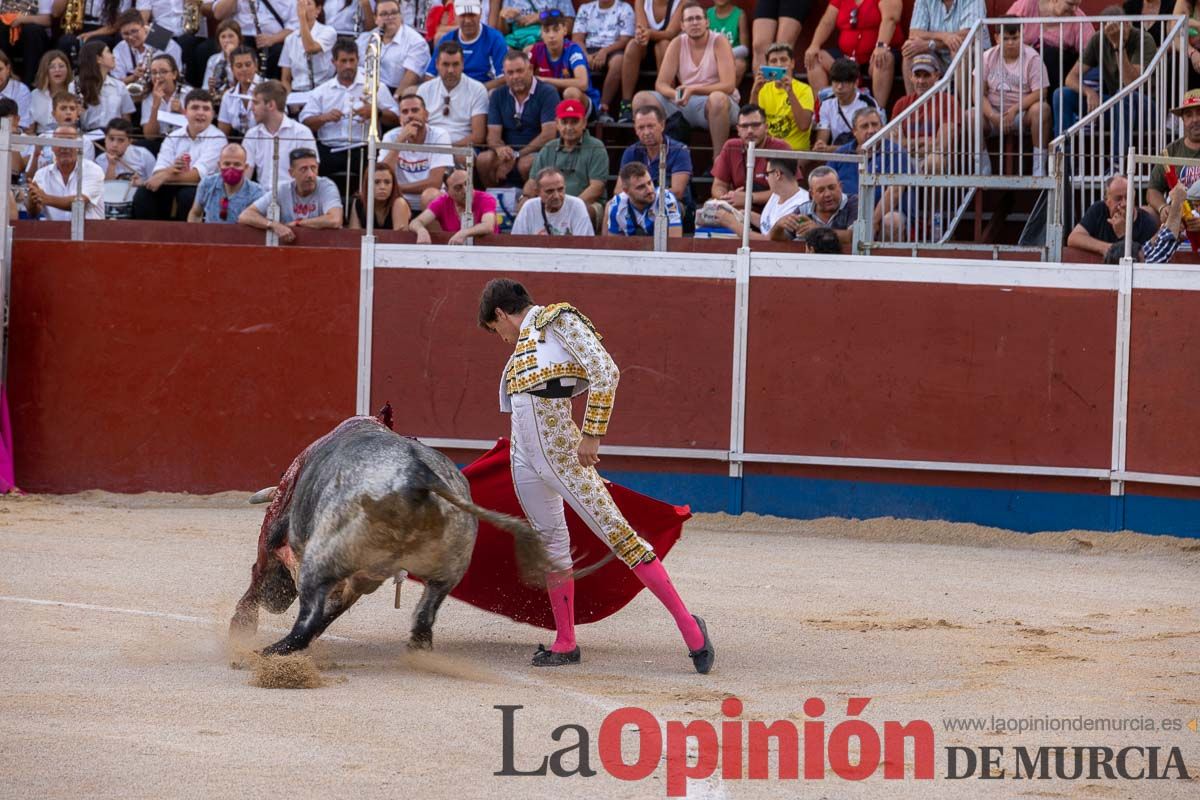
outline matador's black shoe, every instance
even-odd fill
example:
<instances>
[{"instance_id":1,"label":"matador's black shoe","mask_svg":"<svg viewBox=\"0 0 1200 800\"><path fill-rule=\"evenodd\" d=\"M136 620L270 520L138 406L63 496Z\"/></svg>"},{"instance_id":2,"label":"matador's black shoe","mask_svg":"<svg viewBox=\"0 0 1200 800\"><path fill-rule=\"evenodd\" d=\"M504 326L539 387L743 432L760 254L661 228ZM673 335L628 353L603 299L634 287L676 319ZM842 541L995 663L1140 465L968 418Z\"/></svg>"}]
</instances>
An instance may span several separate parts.
<instances>
[{"instance_id":1,"label":"matador's black shoe","mask_svg":"<svg viewBox=\"0 0 1200 800\"><path fill-rule=\"evenodd\" d=\"M572 651L561 653L546 649L543 645L539 644L538 649L532 659L532 665L536 667L552 667L581 663L581 651L577 645Z\"/></svg>"},{"instance_id":2,"label":"matador's black shoe","mask_svg":"<svg viewBox=\"0 0 1200 800\"><path fill-rule=\"evenodd\" d=\"M700 616L692 615L704 637L704 642L702 648L689 652L689 656L693 661L696 671L701 674L707 674L711 669L715 659L715 650L709 637L705 622Z\"/></svg>"}]
</instances>

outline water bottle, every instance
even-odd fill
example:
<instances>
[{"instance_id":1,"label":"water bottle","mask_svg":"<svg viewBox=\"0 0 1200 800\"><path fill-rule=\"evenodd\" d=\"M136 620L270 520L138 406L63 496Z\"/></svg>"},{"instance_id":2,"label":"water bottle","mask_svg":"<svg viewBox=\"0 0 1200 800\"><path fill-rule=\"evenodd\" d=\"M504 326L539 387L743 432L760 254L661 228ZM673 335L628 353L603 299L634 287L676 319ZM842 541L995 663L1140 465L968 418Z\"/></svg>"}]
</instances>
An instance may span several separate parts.
<instances>
[{"instance_id":1,"label":"water bottle","mask_svg":"<svg viewBox=\"0 0 1200 800\"><path fill-rule=\"evenodd\" d=\"M939 211L935 211L932 215L932 242L941 242L944 232L943 214Z\"/></svg>"}]
</instances>

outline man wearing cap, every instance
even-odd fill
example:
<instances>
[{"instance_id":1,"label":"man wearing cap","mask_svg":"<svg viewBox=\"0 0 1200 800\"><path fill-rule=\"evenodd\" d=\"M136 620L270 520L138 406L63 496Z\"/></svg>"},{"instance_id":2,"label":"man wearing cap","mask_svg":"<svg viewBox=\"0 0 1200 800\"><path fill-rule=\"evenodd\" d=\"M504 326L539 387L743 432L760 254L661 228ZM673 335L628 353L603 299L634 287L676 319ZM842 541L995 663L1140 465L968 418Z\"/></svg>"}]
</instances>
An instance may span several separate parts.
<instances>
[{"instance_id":1,"label":"man wearing cap","mask_svg":"<svg viewBox=\"0 0 1200 800\"><path fill-rule=\"evenodd\" d=\"M1180 106L1170 111L1183 120L1184 136L1170 143L1160 156L1195 159L1200 157L1200 89L1187 91ZM1153 212L1159 220L1165 220L1168 210L1166 196L1170 189L1163 164L1155 164L1152 170L1147 191L1147 209ZM1200 166L1174 166L1174 172L1179 182L1189 189L1200 179ZM1200 219L1188 217L1183 221L1189 233L1200 231Z\"/></svg>"},{"instance_id":2,"label":"man wearing cap","mask_svg":"<svg viewBox=\"0 0 1200 800\"><path fill-rule=\"evenodd\" d=\"M909 28L909 37L902 47L902 74L906 92L912 93L916 87L911 77L915 56L926 55L934 57L938 63L938 72L942 73L966 39L975 21L988 16L985 0L916 0ZM982 30L983 49L991 47L988 29L985 25Z\"/></svg>"},{"instance_id":3,"label":"man wearing cap","mask_svg":"<svg viewBox=\"0 0 1200 800\"><path fill-rule=\"evenodd\" d=\"M506 34L506 41L513 49L526 49L540 40L542 31L541 24L548 12L555 12L555 16L564 23L567 36L572 29L576 12L571 0L531 0L507 0L499 12L498 26L502 33Z\"/></svg>"},{"instance_id":4,"label":"man wearing cap","mask_svg":"<svg viewBox=\"0 0 1200 800\"><path fill-rule=\"evenodd\" d=\"M554 88L565 99L576 99L584 101L588 110L597 109L600 101L600 94L592 85L587 55L579 44L567 39L568 21L558 9L552 8L540 13L542 40L534 44L530 52L530 59L537 77Z\"/></svg>"},{"instance_id":5,"label":"man wearing cap","mask_svg":"<svg viewBox=\"0 0 1200 800\"><path fill-rule=\"evenodd\" d=\"M454 6L458 28L446 34L439 42L456 41L462 48L465 74L484 84L489 91L504 83L504 58L509 48L502 33L481 22L482 4L477 0L456 0ZM437 49L427 65L426 74L431 77L437 74Z\"/></svg>"},{"instance_id":6,"label":"man wearing cap","mask_svg":"<svg viewBox=\"0 0 1200 800\"><path fill-rule=\"evenodd\" d=\"M600 220L606 198L606 184L609 168L607 151L602 143L586 131L584 105L578 100L564 100L556 107L556 123L558 138L546 144L537 154L533 162L531 174L536 175L549 166L558 168L563 174L568 195L577 197L587 205L594 221ZM528 199L540 196L535 181L529 180L524 187L524 197Z\"/></svg>"},{"instance_id":7,"label":"man wearing cap","mask_svg":"<svg viewBox=\"0 0 1200 800\"><path fill-rule=\"evenodd\" d=\"M901 128L904 146L914 158L922 158L945 149L933 146L938 135L947 122L957 118L957 104L955 98L949 94L945 94L920 106L903 124ZM891 118L895 119L932 88L941 79L942 67L939 57L929 54L919 54L911 60L911 80L914 91L898 99L893 107Z\"/></svg>"},{"instance_id":8,"label":"man wearing cap","mask_svg":"<svg viewBox=\"0 0 1200 800\"><path fill-rule=\"evenodd\" d=\"M507 85L494 90L489 98L487 148L477 158L478 171L485 187L508 186L522 186L529 175L536 153L556 136L555 109L559 99L553 88L535 78L527 54L513 49L504 59L504 75Z\"/></svg>"}]
</instances>

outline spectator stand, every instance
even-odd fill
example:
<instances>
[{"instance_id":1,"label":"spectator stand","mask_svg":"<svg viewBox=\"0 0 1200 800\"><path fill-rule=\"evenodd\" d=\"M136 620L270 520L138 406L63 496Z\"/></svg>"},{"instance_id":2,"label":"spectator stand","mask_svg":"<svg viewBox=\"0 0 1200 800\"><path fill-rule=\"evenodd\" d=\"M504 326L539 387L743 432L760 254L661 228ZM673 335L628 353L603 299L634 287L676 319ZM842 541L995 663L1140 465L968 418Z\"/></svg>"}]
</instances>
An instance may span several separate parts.
<instances>
[{"instance_id":1,"label":"spectator stand","mask_svg":"<svg viewBox=\"0 0 1200 800\"><path fill-rule=\"evenodd\" d=\"M1128 159L1136 153L1160 153L1181 133L1182 123L1169 112L1182 95L1187 83L1188 24L1185 17L1136 17L1136 21L1163 20L1164 40L1137 80L1125 86L1088 113L1080 113L1080 121L1051 142L1052 159L1055 163L1058 180L1048 202L1052 221L1054 214L1061 215L1047 227L1056 232L1058 239L1050 253L1055 261L1061 256L1062 230L1068 230L1093 203L1103 198L1105 178L1134 171L1135 165Z\"/></svg>"},{"instance_id":2,"label":"spectator stand","mask_svg":"<svg viewBox=\"0 0 1200 800\"><path fill-rule=\"evenodd\" d=\"M1182 73L1186 28L1180 18L1165 16L999 19L977 20L940 80L864 145L865 165L860 176L860 214L864 221L855 252L868 253L877 248L901 246L914 252L929 250L1036 253L1044 260L1059 260L1062 246L1062 159L1056 156L1075 144L1076 150L1098 160L1087 172L1100 186L1104 173L1097 157L1111 151L1114 126L1139 120L1146 122L1135 129L1140 137L1162 141L1172 126L1167 107L1130 106L1126 100L1135 92L1161 87L1153 97L1169 97L1167 89ZM994 109L1000 118L1015 113L1014 125L996 125L990 136L986 130L983 104L972 101L988 94L985 78L991 60L985 60L984 32L990 27L998 34L1000 24L1020 25L1023 42L1041 42L1054 30L1062 43L1075 30L1079 51L1086 46L1093 25L1116 21L1128 24L1161 21L1167 24L1165 42L1139 77L1087 114L1056 140L1046 136L1040 148L1037 142L1052 125L1050 86L1061 85L1070 72L1059 62L1040 100L1031 105L1034 113L1024 120L1006 92L999 92ZM908 242L883 242L871 228L875 188L907 187ZM1024 202L1028 217L1019 244L996 244L996 229ZM893 167L898 162L883 155L898 143L908 153L906 172ZM1120 154L1108 157L1114 169L1120 162ZM974 222L971 230L960 230L969 217ZM1044 218L1044 229L1039 237L1036 230ZM1128 126L1119 135L1133 136Z\"/></svg>"}]
</instances>

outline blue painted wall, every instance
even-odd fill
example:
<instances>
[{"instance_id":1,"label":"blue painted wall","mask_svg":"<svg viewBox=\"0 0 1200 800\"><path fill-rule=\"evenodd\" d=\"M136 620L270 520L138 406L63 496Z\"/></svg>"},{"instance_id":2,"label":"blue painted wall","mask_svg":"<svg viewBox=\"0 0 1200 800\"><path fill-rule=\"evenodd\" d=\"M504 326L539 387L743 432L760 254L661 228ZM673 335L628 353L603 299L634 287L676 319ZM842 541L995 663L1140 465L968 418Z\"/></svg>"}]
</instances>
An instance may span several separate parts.
<instances>
[{"instance_id":1,"label":"blue painted wall","mask_svg":"<svg viewBox=\"0 0 1200 800\"><path fill-rule=\"evenodd\" d=\"M1121 497L1021 490L976 489L754 475L738 479L721 476L679 473L605 472L605 477L635 490L678 505L690 505L694 512L752 512L799 519L828 517L867 518L890 516L899 518L941 520L973 523L1024 532L1073 530L1114 531L1125 529L1148 533L1200 538L1200 501L1133 495Z\"/></svg>"}]
</instances>

